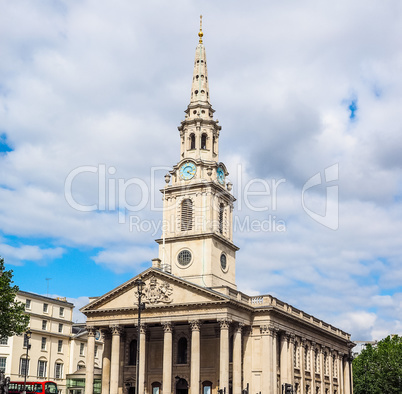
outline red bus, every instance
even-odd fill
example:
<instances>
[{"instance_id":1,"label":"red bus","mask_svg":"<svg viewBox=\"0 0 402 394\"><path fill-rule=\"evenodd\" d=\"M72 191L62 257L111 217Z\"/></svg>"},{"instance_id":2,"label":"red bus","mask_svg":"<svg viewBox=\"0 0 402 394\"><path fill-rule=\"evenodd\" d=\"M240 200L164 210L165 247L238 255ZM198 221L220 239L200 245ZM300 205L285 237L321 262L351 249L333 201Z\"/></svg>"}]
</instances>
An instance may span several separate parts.
<instances>
[{"instance_id":1,"label":"red bus","mask_svg":"<svg viewBox=\"0 0 402 394\"><path fill-rule=\"evenodd\" d=\"M57 394L58 392L57 388L57 384L51 381L36 382L30 382L26 381L26 394ZM9 394L18 394L24 392L24 382L18 381L11 381L9 385Z\"/></svg>"}]
</instances>

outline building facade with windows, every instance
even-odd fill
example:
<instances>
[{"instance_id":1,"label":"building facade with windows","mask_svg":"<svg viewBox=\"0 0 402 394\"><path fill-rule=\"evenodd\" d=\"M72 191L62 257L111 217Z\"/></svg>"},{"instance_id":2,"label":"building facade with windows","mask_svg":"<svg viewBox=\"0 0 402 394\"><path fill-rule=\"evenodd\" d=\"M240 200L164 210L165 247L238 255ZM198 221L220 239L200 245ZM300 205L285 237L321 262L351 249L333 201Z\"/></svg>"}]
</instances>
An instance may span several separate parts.
<instances>
[{"instance_id":1,"label":"building facade with windows","mask_svg":"<svg viewBox=\"0 0 402 394\"><path fill-rule=\"evenodd\" d=\"M104 343L102 378L102 394L135 394L138 385L138 394L210 394L214 393L239 394L248 387L249 393L282 394L282 388L292 386L294 394L352 394L352 377L350 351L353 346L349 334L270 295L249 296L237 289L235 271L237 247L233 242L233 214L235 199L231 193L232 185L226 179L229 171L219 159L219 140L221 129L210 102L206 55L200 30L194 65L190 101L179 129L180 156L177 163L165 177L166 184L163 190L163 234L157 241L159 245L159 257L153 260L152 266L134 278L91 302L80 310L87 316L88 354L86 361L86 394L92 394L95 366L92 355L95 344L95 333L99 330L103 333ZM141 321L138 327L138 278L144 282L141 293L145 308L141 313ZM137 346L141 351L137 361Z\"/></svg>"},{"instance_id":2,"label":"building facade with windows","mask_svg":"<svg viewBox=\"0 0 402 394\"><path fill-rule=\"evenodd\" d=\"M84 327L77 328L73 323L73 311L74 305L63 298L51 298L28 292L18 291L16 299L25 304L25 311L30 317L29 328L31 332L31 337L28 341L24 335L0 339L0 369L5 371L6 376L10 376L11 381L24 381L26 372L27 381L38 381L51 380L57 383L60 394L66 394L66 375L75 371L81 367L85 367L85 360L87 349L87 335ZM94 362L101 364L102 341L96 340L97 354ZM27 344L29 346L27 358Z\"/></svg>"}]
</instances>

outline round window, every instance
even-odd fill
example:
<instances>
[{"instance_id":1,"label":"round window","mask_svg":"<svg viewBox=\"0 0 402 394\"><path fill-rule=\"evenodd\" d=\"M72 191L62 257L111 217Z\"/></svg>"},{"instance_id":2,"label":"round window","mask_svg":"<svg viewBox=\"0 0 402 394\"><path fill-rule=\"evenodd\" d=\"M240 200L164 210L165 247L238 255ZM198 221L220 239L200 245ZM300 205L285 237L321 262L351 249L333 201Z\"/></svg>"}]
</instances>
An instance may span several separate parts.
<instances>
[{"instance_id":1,"label":"round window","mask_svg":"<svg viewBox=\"0 0 402 394\"><path fill-rule=\"evenodd\" d=\"M187 265L191 262L192 256L191 252L188 250L182 250L178 255L177 259L179 264L182 266L186 266Z\"/></svg>"},{"instance_id":2,"label":"round window","mask_svg":"<svg viewBox=\"0 0 402 394\"><path fill-rule=\"evenodd\" d=\"M225 254L223 252L220 257L220 262L222 270L226 270L227 266L227 258Z\"/></svg>"}]
</instances>

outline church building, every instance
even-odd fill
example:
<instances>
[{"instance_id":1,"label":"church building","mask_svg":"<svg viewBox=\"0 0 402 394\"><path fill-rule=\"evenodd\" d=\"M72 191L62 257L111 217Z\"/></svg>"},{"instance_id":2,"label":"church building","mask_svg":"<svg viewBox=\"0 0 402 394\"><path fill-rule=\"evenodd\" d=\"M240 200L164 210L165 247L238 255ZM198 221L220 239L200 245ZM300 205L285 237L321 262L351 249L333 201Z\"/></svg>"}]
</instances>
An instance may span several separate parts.
<instances>
[{"instance_id":1,"label":"church building","mask_svg":"<svg viewBox=\"0 0 402 394\"><path fill-rule=\"evenodd\" d=\"M195 55L190 101L179 129L180 156L170 172L165 177L166 184L163 190L163 231L159 243L159 258L153 259L151 267L125 283L97 298L80 310L87 316L88 348L86 363L86 394L93 394L95 333L101 331L104 341L102 372L102 394L138 394L154 394L241 394L246 390L251 394L280 394L284 392L298 394L352 394L351 349L353 345L349 334L270 295L249 296L237 289L235 276L237 247L233 242L233 214L235 199L231 193L232 185L226 179L228 171L224 163L219 161L219 140L221 129L210 102L206 55L201 27ZM140 299L144 306L139 308L139 278L143 282Z\"/></svg>"}]
</instances>

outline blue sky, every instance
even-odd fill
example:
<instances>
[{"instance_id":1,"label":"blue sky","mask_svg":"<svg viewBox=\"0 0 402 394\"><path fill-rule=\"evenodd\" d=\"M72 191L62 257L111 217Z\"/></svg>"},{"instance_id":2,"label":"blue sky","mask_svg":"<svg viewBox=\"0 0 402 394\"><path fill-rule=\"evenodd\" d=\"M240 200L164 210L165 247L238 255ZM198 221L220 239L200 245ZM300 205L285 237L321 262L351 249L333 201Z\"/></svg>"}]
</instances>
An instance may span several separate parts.
<instances>
[{"instance_id":1,"label":"blue sky","mask_svg":"<svg viewBox=\"0 0 402 394\"><path fill-rule=\"evenodd\" d=\"M354 340L379 339L391 333L402 334L402 154L401 110L402 106L402 3L398 0L365 0L328 2L287 0L243 2L134 1L0 1L0 50L3 56L0 65L0 253L21 289L47 295L66 296L80 308L90 297L103 294L150 266L158 251L154 239L161 237L161 189L165 172L179 161L179 135L177 129L189 101L194 53L198 40L199 14L203 16L211 101L222 128L220 139L220 159L227 165L236 198L234 242L239 246L236 275L239 289L252 295L268 293L351 333Z\"/></svg>"}]
</instances>

